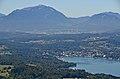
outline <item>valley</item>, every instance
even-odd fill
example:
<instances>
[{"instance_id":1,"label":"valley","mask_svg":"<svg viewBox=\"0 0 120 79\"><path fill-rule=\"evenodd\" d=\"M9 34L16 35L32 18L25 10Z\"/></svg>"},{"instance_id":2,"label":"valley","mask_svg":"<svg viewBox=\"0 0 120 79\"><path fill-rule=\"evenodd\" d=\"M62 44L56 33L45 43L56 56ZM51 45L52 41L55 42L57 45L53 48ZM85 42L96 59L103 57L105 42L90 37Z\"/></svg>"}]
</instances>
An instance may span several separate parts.
<instances>
[{"instance_id":1,"label":"valley","mask_svg":"<svg viewBox=\"0 0 120 79\"><path fill-rule=\"evenodd\" d=\"M115 79L119 79L119 77L117 77L110 75L100 73L98 74L92 74L89 72L85 72L87 71L79 69L77 70L69 69L69 67L76 67L76 63L72 63L63 61L58 59L59 57L72 56L80 56L84 57L91 56L96 58L97 57L109 59L118 60L120 56L119 51L119 34L113 33L105 33L101 34L97 33L91 33L71 34L33 34L17 32L1 32L0 35L0 45L1 50L0 58L0 62L1 66L4 65L12 65L13 67L11 71L10 70L9 75L8 77L4 77L4 75L1 75L1 78L4 79L16 79L20 78L20 79L24 78L29 79L44 79L42 78L46 79L50 78L54 79L69 78L75 78L92 79L96 79L101 78L105 79L108 78ZM112 50L111 47L112 46L115 50ZM88 53L91 52L93 53ZM114 56L113 54L114 52ZM104 56L105 54L105 58Z\"/></svg>"}]
</instances>

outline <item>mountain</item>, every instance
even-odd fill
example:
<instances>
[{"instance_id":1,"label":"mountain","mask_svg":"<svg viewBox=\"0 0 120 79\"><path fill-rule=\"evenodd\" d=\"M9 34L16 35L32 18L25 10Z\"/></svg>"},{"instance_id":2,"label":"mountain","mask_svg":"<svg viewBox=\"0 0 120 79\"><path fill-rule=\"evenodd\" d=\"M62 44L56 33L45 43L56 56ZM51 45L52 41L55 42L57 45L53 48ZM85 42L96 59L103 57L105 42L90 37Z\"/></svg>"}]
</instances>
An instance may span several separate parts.
<instances>
[{"instance_id":1,"label":"mountain","mask_svg":"<svg viewBox=\"0 0 120 79\"><path fill-rule=\"evenodd\" d=\"M106 12L104 13L102 13L94 15L88 20L88 23L95 25L99 24L100 25L112 24L113 25L117 23L119 23L120 19L120 15L118 13Z\"/></svg>"},{"instance_id":2,"label":"mountain","mask_svg":"<svg viewBox=\"0 0 120 79\"><path fill-rule=\"evenodd\" d=\"M58 11L51 7L42 5L38 5L38 6L24 8L22 9L18 9L14 11L8 15L0 18L0 31L18 31L27 32L25 31L34 32L55 32L68 31L75 30L83 32L104 32L113 30L120 29L120 14L111 12L107 12L96 14L92 16L88 16L76 18L69 18L64 15L64 14Z\"/></svg>"},{"instance_id":3,"label":"mountain","mask_svg":"<svg viewBox=\"0 0 120 79\"><path fill-rule=\"evenodd\" d=\"M40 30L44 30L56 28L60 27L63 23L67 21L67 17L63 14L60 12L56 10L51 7L42 5L40 5L38 6L25 8L23 9L18 9L14 11L7 16L0 18L0 24L1 24L0 26L2 30L15 31L27 31Z\"/></svg>"},{"instance_id":4,"label":"mountain","mask_svg":"<svg viewBox=\"0 0 120 79\"><path fill-rule=\"evenodd\" d=\"M85 17L73 18L68 18L70 22L71 21L73 23L81 23L86 22L89 18L90 20L90 16L83 16Z\"/></svg>"},{"instance_id":5,"label":"mountain","mask_svg":"<svg viewBox=\"0 0 120 79\"><path fill-rule=\"evenodd\" d=\"M105 12L97 14L96 14L92 16L86 21L77 25L78 27L79 25L79 28L84 30L85 31L100 32L104 32L113 30L120 29L120 14L111 12Z\"/></svg>"},{"instance_id":6,"label":"mountain","mask_svg":"<svg viewBox=\"0 0 120 79\"><path fill-rule=\"evenodd\" d=\"M6 16L5 15L0 13L0 17Z\"/></svg>"},{"instance_id":7,"label":"mountain","mask_svg":"<svg viewBox=\"0 0 120 79\"><path fill-rule=\"evenodd\" d=\"M56 22L63 21L66 19L65 15L64 15L51 7L46 6L42 5L40 5L38 6L25 8L23 9L18 9L14 11L6 17L9 18L16 20L22 20L27 19L28 21L28 19L33 21L34 20L39 20L44 22L45 21L51 21L55 22L58 21Z\"/></svg>"}]
</instances>

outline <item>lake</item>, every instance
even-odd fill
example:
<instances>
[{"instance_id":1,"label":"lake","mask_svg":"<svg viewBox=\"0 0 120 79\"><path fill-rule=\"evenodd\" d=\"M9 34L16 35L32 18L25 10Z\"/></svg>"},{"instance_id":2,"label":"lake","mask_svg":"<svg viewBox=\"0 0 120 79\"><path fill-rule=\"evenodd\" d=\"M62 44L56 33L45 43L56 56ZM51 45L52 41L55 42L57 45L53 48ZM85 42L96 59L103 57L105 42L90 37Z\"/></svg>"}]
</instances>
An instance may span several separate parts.
<instances>
[{"instance_id":1,"label":"lake","mask_svg":"<svg viewBox=\"0 0 120 79\"><path fill-rule=\"evenodd\" d=\"M120 61L115 60L117 61L113 60L107 60L102 58L98 58L86 57L64 57L60 59L64 60L62 61L72 62L77 64L77 66L72 68L73 69L84 69L88 72L90 72L94 74L97 73L102 73L109 74L120 77Z\"/></svg>"}]
</instances>

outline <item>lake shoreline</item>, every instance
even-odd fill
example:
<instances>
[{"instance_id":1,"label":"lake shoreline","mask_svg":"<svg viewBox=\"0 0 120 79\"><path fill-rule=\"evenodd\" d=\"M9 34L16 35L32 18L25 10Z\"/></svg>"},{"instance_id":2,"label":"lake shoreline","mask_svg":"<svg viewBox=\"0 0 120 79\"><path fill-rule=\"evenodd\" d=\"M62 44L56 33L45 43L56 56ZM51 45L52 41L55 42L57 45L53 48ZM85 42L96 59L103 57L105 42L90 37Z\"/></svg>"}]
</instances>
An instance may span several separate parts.
<instances>
[{"instance_id":1,"label":"lake shoreline","mask_svg":"<svg viewBox=\"0 0 120 79\"><path fill-rule=\"evenodd\" d=\"M63 56L65 57L60 57L59 59L66 62L72 63L76 63L76 66L74 67L69 67L69 69L73 69L78 70L76 69L85 70L87 72L89 72L93 74L101 74L102 73L115 76L118 77L120 77L119 71L116 71L116 72L117 72L119 73L115 74L108 69L105 71L103 69L103 73L101 68L101 70L99 70L99 68L103 67L102 66L100 67L98 66L98 71L93 71L95 70L92 71L91 69L87 69L87 65L88 67L93 64L91 64L92 61L90 61L92 60L95 60L93 62L100 61L98 62L103 63L103 65L107 66L108 64L108 66L111 65L111 66L110 66L112 70L114 70L114 73L115 71L113 68L112 65L110 64L114 63L112 64L117 63L120 65L120 61L118 60L110 60L102 58L94 57L87 57L73 56L66 56L68 57ZM81 62L78 63L79 60L78 59L75 61L72 60L75 58L79 58L83 60L84 62ZM86 61L87 61L91 62L89 63L87 62L88 63L85 62ZM99 63L96 64L99 65ZM95 69L92 67L91 67L91 68ZM80 66L83 65L82 67ZM85 65L85 69L84 67ZM66 59L67 58L69 59ZM71 58L73 59L70 59ZM84 59L86 60L84 60L83 59ZM92 59L90 60L89 59L90 59Z\"/></svg>"}]
</instances>

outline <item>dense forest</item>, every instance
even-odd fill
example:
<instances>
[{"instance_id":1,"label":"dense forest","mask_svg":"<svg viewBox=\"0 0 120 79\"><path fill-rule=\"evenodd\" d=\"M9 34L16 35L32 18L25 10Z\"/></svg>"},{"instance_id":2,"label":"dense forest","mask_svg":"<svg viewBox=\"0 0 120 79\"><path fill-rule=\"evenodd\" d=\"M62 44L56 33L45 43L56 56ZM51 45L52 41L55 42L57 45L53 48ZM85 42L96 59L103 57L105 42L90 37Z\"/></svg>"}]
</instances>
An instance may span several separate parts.
<instances>
[{"instance_id":1,"label":"dense forest","mask_svg":"<svg viewBox=\"0 0 120 79\"><path fill-rule=\"evenodd\" d=\"M89 55L95 57L104 57L108 59L113 58L111 59L119 60L120 58L120 34L116 33L115 34L105 33L101 34L91 33L71 34L38 34L20 33L18 32L14 33L4 32L0 32L0 79L54 79L73 78L92 79L120 79L119 77L116 77L114 76L101 73L102 74L92 74L83 70L75 70L69 69L69 67L73 67L77 65L74 63L65 62L61 60L59 60L59 57L66 56L87 56ZM87 53L89 52L94 52L91 54ZM114 52L114 54L112 53L110 52Z\"/></svg>"}]
</instances>

